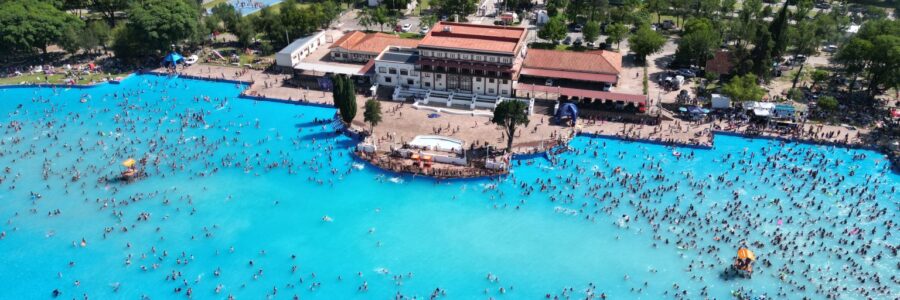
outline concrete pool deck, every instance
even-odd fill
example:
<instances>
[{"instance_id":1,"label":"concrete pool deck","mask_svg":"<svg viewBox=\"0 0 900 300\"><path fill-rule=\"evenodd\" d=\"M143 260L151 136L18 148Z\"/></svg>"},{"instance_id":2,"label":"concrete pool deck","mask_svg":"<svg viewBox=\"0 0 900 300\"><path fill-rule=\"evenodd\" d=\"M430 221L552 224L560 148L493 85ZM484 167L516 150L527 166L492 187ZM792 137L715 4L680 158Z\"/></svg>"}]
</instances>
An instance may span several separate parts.
<instances>
[{"instance_id":1,"label":"concrete pool deck","mask_svg":"<svg viewBox=\"0 0 900 300\"><path fill-rule=\"evenodd\" d=\"M513 145L515 153L533 153L547 150L550 146L566 140L579 133L675 145L712 146L712 131L728 132L755 136L783 138L813 143L846 145L856 147L869 147L861 138L868 133L869 129L851 129L846 127L821 124L804 124L800 134L789 135L772 132L751 132L747 125L734 126L722 121L711 123L699 124L677 120L664 120L657 126L583 119L576 127L566 127L550 124L550 115L530 115L530 123L519 130ZM476 147L489 145L493 149L503 149L506 145L505 135L485 116L442 114L436 118L428 118L432 111L416 109L408 103L382 101L382 122L375 127L372 139L379 149L388 149L392 146L397 147L419 135L432 134L456 138ZM261 71L224 66L197 64L179 70L180 74L198 78L241 81L250 83L244 94L276 100L321 105L333 105L331 92L306 90L285 85L289 75L265 73ZM367 97L357 96L358 114L352 125L357 130L369 130L370 126L362 121L362 114ZM164 74L165 68L152 71Z\"/></svg>"}]
</instances>

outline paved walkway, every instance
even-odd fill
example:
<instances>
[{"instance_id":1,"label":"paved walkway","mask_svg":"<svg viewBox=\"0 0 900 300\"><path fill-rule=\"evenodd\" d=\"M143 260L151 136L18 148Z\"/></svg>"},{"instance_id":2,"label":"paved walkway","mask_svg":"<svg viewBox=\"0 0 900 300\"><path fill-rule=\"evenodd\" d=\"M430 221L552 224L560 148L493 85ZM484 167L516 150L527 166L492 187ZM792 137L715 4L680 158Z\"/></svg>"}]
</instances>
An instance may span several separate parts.
<instances>
[{"instance_id":1,"label":"paved walkway","mask_svg":"<svg viewBox=\"0 0 900 300\"><path fill-rule=\"evenodd\" d=\"M568 139L577 131L632 139L651 140L660 142L709 146L712 142L710 133L712 129L744 133L749 128L745 125L735 127L724 122L696 124L679 120L664 121L658 126L587 120L581 120L576 128L548 124L551 117L544 115L531 115L529 125L520 127L513 146L517 152L526 152L544 149L554 141ZM506 138L504 132L490 122L490 118L482 116L458 115L443 113L436 117L429 117L434 111L417 109L406 103L382 101L383 120L375 129L374 139L380 149L388 149L392 146L398 146L418 135L433 134L448 136L462 139L469 145L489 145L493 148L502 149L506 147ZM183 74L206 78L253 82L245 94L283 100L300 101L332 105L332 93L284 86L284 81L288 75L264 73L260 71L223 66L195 65L181 70ZM809 124L804 126L803 135L794 137L822 142L859 144L859 135L869 132L838 126ZM356 99L360 108L352 126L369 131L370 126L363 121L364 104L367 98L360 96ZM776 133L762 133L774 137Z\"/></svg>"}]
</instances>

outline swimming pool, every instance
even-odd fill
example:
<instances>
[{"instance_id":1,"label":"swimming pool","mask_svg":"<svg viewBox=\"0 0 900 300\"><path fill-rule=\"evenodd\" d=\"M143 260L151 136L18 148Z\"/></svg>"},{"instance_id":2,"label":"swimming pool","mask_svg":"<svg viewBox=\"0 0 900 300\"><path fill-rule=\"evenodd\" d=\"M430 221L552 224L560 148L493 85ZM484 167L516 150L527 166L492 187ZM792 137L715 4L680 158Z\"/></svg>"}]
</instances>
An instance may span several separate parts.
<instances>
[{"instance_id":1,"label":"swimming pool","mask_svg":"<svg viewBox=\"0 0 900 300\"><path fill-rule=\"evenodd\" d=\"M90 89L0 88L0 167L0 215L5 219L0 228L0 299L47 298L55 288L63 297L120 298L183 298L189 287L194 298L262 298L275 292L280 299L296 295L308 299L387 298L397 295L428 297L439 288L450 298L534 298L567 294L575 298L604 294L613 299L661 299L685 291L684 299L727 298L741 288L776 298L825 297L815 289L848 288L834 292L842 298L896 298L900 292L890 278L897 275L896 258L897 235L886 235L897 224L898 176L890 172L883 156L875 152L726 136L716 137L714 150L679 149L680 159L664 146L580 137L569 143L574 150L553 158L517 161L509 178L437 181L382 172L352 158L349 150L356 142L335 133L332 109L237 99L240 85L138 74L117 85L103 85ZM741 242L744 238L760 259L753 279L719 277ZM149 177L130 184L97 181L121 172L121 161L130 157L147 159Z\"/></svg>"}]
</instances>

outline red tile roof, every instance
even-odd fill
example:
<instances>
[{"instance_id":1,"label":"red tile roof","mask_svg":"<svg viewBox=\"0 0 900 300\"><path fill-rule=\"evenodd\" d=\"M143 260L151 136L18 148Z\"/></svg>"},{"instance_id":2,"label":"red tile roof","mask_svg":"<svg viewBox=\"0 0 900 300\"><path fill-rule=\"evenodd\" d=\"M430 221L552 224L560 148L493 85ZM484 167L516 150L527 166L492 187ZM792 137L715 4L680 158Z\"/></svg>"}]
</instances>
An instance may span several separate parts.
<instances>
[{"instance_id":1,"label":"red tile roof","mask_svg":"<svg viewBox=\"0 0 900 300\"><path fill-rule=\"evenodd\" d=\"M431 47L479 51L504 53L505 54L514 54L518 53L523 45L527 30L521 27L512 27L449 22L437 22L418 45L425 47Z\"/></svg>"},{"instance_id":2,"label":"red tile roof","mask_svg":"<svg viewBox=\"0 0 900 300\"><path fill-rule=\"evenodd\" d=\"M618 82L618 76L611 74L602 74L579 72L540 69L535 69L524 67L520 70L520 75L525 75L549 78L560 78L583 81L597 82L601 82L615 84Z\"/></svg>"},{"instance_id":3,"label":"red tile roof","mask_svg":"<svg viewBox=\"0 0 900 300\"><path fill-rule=\"evenodd\" d=\"M529 91L556 94L560 94L564 96L573 97L598 99L628 102L640 104L641 103L646 105L648 99L646 95L631 94L611 92L581 89L560 87L529 84L518 84L515 90L522 91Z\"/></svg>"},{"instance_id":4,"label":"red tile roof","mask_svg":"<svg viewBox=\"0 0 900 300\"><path fill-rule=\"evenodd\" d=\"M730 74L733 68L733 56L730 52L721 50L715 53L713 58L707 61L705 68L706 72L714 72L717 74L723 75Z\"/></svg>"},{"instance_id":5,"label":"red tile roof","mask_svg":"<svg viewBox=\"0 0 900 300\"><path fill-rule=\"evenodd\" d=\"M402 38L398 36L384 33L372 33L368 34L358 31L354 31L346 34L333 43L329 48L340 48L354 52L363 52L377 54L389 46L410 47L416 47L420 41L415 39Z\"/></svg>"},{"instance_id":6,"label":"red tile roof","mask_svg":"<svg viewBox=\"0 0 900 300\"><path fill-rule=\"evenodd\" d=\"M616 52L608 51L575 52L571 51L562 51L538 49L529 49L527 53L523 64L523 68L576 72L602 74L618 75L621 70L621 54Z\"/></svg>"}]
</instances>

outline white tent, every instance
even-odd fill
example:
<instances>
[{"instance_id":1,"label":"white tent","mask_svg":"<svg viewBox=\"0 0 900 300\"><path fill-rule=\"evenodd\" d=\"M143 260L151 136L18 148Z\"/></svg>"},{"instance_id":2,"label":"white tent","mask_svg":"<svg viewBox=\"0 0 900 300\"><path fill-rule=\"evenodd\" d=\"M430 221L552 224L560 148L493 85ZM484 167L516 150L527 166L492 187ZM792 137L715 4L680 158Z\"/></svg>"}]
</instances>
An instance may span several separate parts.
<instances>
[{"instance_id":1,"label":"white tent","mask_svg":"<svg viewBox=\"0 0 900 300\"><path fill-rule=\"evenodd\" d=\"M711 108L716 109L726 109L731 107L731 101L729 97L719 94L712 94L711 97Z\"/></svg>"}]
</instances>

